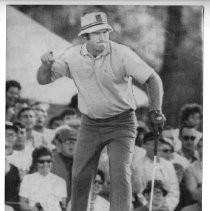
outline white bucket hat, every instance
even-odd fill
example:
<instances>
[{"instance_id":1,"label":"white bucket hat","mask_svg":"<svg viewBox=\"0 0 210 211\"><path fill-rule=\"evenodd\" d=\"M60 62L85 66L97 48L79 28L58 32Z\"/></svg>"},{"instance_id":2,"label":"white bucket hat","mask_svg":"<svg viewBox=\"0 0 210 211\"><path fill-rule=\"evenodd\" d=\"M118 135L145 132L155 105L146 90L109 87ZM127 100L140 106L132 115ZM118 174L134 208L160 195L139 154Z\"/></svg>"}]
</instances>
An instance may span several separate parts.
<instances>
[{"instance_id":1,"label":"white bucket hat","mask_svg":"<svg viewBox=\"0 0 210 211\"><path fill-rule=\"evenodd\" d=\"M103 29L108 29L110 32L113 31L113 28L109 25L107 21L107 17L105 13L101 12L92 12L87 14L82 17L81 18L81 32L77 35L80 36L83 34L90 33Z\"/></svg>"}]
</instances>

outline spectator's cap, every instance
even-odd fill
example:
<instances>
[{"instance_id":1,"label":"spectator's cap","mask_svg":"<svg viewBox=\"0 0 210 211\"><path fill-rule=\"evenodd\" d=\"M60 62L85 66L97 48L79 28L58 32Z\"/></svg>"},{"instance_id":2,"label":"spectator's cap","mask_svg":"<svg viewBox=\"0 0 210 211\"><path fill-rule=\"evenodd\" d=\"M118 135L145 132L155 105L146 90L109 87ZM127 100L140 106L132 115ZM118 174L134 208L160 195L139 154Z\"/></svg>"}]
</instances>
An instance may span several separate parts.
<instances>
[{"instance_id":1,"label":"spectator's cap","mask_svg":"<svg viewBox=\"0 0 210 211\"><path fill-rule=\"evenodd\" d=\"M101 12L91 12L93 13L88 13L81 17L81 32L77 35L80 36L84 34L89 33L91 33L100 30L104 29L108 29L110 32L113 31L113 28L109 25L107 21L107 17L105 13Z\"/></svg>"},{"instance_id":2,"label":"spectator's cap","mask_svg":"<svg viewBox=\"0 0 210 211\"><path fill-rule=\"evenodd\" d=\"M18 130L18 127L11 122L7 121L5 123L5 129L8 130L6 129L11 129L15 131L17 134Z\"/></svg>"},{"instance_id":3,"label":"spectator's cap","mask_svg":"<svg viewBox=\"0 0 210 211\"><path fill-rule=\"evenodd\" d=\"M55 140L53 141L58 140L60 142L62 142L68 139L71 140L75 140L76 142L77 138L77 130L73 128L71 128L67 126L63 127L59 127L56 132L55 135Z\"/></svg>"},{"instance_id":4,"label":"spectator's cap","mask_svg":"<svg viewBox=\"0 0 210 211\"><path fill-rule=\"evenodd\" d=\"M164 137L163 137L159 139L160 142L164 144L168 144L171 148L173 152L174 150L174 143L171 139Z\"/></svg>"},{"instance_id":5,"label":"spectator's cap","mask_svg":"<svg viewBox=\"0 0 210 211\"><path fill-rule=\"evenodd\" d=\"M166 196L168 191L166 189L162 181L160 180L155 180L154 183L154 189L158 189L162 190L163 196ZM143 190L143 195L151 192L152 181L148 181L146 188Z\"/></svg>"},{"instance_id":6,"label":"spectator's cap","mask_svg":"<svg viewBox=\"0 0 210 211\"><path fill-rule=\"evenodd\" d=\"M143 144L146 144L147 142L156 140L158 138L156 134L152 132L149 132L145 134L143 140Z\"/></svg>"}]
</instances>

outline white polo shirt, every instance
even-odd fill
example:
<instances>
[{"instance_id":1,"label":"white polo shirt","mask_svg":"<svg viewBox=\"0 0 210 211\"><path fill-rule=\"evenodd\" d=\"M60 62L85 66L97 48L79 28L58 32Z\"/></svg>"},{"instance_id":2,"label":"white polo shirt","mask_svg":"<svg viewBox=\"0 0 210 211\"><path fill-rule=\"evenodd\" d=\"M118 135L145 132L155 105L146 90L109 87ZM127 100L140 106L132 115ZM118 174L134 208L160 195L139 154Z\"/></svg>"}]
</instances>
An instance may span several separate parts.
<instances>
[{"instance_id":1,"label":"white polo shirt","mask_svg":"<svg viewBox=\"0 0 210 211\"><path fill-rule=\"evenodd\" d=\"M52 80L55 80L63 76L66 76L73 79L78 89L78 106L81 112L92 118L108 118L123 112L131 108L136 109L132 88L132 76L138 81L143 84L154 71L150 66L149 66L129 48L123 45L111 41L107 47L100 55L95 58L89 54L86 48L86 44L76 46L68 48L56 61L52 67ZM65 61L67 65L63 65Z\"/></svg>"}]
</instances>

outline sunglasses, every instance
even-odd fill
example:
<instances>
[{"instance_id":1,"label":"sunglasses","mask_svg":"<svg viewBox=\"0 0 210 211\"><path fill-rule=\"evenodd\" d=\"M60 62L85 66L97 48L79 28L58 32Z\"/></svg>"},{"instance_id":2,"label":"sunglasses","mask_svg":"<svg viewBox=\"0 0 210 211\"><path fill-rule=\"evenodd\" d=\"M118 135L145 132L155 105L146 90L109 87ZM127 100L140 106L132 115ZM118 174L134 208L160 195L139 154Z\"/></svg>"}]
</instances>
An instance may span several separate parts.
<instances>
[{"instance_id":1,"label":"sunglasses","mask_svg":"<svg viewBox=\"0 0 210 211\"><path fill-rule=\"evenodd\" d=\"M162 149L161 151L165 153L171 153L174 152L170 149Z\"/></svg>"},{"instance_id":2,"label":"sunglasses","mask_svg":"<svg viewBox=\"0 0 210 211\"><path fill-rule=\"evenodd\" d=\"M194 136L183 136L182 138L186 141L194 141L196 137Z\"/></svg>"},{"instance_id":3,"label":"sunglasses","mask_svg":"<svg viewBox=\"0 0 210 211\"><path fill-rule=\"evenodd\" d=\"M48 163L48 164L52 163L52 160L48 159L50 160L38 160L38 163L41 164Z\"/></svg>"}]
</instances>

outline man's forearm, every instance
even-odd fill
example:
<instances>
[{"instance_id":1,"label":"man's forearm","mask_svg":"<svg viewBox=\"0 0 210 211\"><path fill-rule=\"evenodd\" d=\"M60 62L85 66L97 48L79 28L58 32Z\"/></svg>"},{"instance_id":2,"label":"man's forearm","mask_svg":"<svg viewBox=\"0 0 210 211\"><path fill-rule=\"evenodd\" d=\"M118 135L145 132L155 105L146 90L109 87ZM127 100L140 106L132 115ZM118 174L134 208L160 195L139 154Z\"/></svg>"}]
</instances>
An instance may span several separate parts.
<instances>
[{"instance_id":1,"label":"man's forearm","mask_svg":"<svg viewBox=\"0 0 210 211\"><path fill-rule=\"evenodd\" d=\"M39 68L37 74L37 79L38 83L42 85L47 84L52 82L51 77L51 65L44 65L42 64Z\"/></svg>"},{"instance_id":2,"label":"man's forearm","mask_svg":"<svg viewBox=\"0 0 210 211\"><path fill-rule=\"evenodd\" d=\"M160 78L157 73L153 73L149 78L146 83L147 84L147 88L150 102L150 110L160 110L162 113L162 105L163 91L163 87L162 82Z\"/></svg>"}]
</instances>

